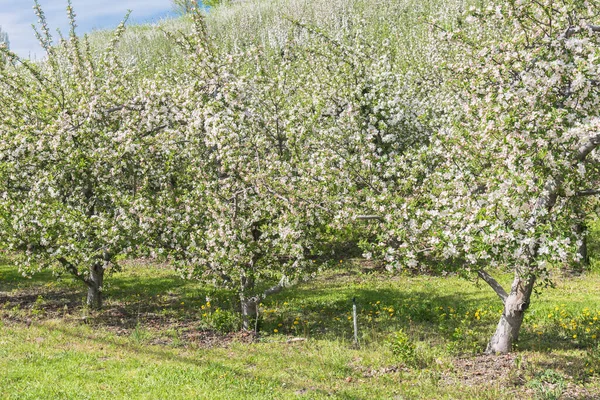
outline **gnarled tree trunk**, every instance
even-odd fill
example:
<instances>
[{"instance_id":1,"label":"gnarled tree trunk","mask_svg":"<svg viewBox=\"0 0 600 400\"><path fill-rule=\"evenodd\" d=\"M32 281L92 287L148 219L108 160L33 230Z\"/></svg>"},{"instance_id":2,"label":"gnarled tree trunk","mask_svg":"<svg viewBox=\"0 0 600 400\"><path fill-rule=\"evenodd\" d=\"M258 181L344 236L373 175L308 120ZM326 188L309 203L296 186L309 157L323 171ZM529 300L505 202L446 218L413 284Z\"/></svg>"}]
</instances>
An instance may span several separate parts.
<instances>
[{"instance_id":1,"label":"gnarled tree trunk","mask_svg":"<svg viewBox=\"0 0 600 400\"><path fill-rule=\"evenodd\" d=\"M490 340L485 353L492 354L499 353L504 354L510 352L512 348L513 342L517 341L520 329L523 322L525 312L529 306L532 292L535 281L535 277L523 278L516 275L512 285L510 293L506 297L504 301L504 309L501 317L494 334Z\"/></svg>"},{"instance_id":2,"label":"gnarled tree trunk","mask_svg":"<svg viewBox=\"0 0 600 400\"><path fill-rule=\"evenodd\" d=\"M85 280L88 287L87 300L87 306L92 309L100 309L102 306L102 289L104 274L104 268L102 263L97 263L90 267L89 272L89 278Z\"/></svg>"}]
</instances>

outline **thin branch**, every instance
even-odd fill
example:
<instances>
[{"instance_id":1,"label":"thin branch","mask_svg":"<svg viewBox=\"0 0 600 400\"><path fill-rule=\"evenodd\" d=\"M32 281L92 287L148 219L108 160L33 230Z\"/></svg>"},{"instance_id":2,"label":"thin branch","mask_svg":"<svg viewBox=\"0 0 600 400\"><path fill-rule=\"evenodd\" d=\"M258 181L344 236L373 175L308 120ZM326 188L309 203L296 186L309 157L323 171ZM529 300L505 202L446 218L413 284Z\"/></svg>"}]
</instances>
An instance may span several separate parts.
<instances>
[{"instance_id":1,"label":"thin branch","mask_svg":"<svg viewBox=\"0 0 600 400\"><path fill-rule=\"evenodd\" d=\"M355 216L355 219L360 220L383 220L384 218L380 216L376 215L359 215Z\"/></svg>"},{"instance_id":2,"label":"thin branch","mask_svg":"<svg viewBox=\"0 0 600 400\"><path fill-rule=\"evenodd\" d=\"M312 205L316 207L321 210L330 214L334 214L335 213L331 210L311 200L298 196L295 197L301 202L304 202ZM266 184L262 183L267 191L276 197L290 204L294 203L291 199L287 198L280 194L275 190L270 187Z\"/></svg>"},{"instance_id":3,"label":"thin branch","mask_svg":"<svg viewBox=\"0 0 600 400\"><path fill-rule=\"evenodd\" d=\"M63 257L60 257L58 260L68 272L69 272L77 279L88 285L88 281L78 270L75 266Z\"/></svg>"},{"instance_id":4,"label":"thin branch","mask_svg":"<svg viewBox=\"0 0 600 400\"><path fill-rule=\"evenodd\" d=\"M583 190L578 192L577 191L575 195L580 197L585 196L599 195L600 193L600 189L589 189L587 190Z\"/></svg>"},{"instance_id":5,"label":"thin branch","mask_svg":"<svg viewBox=\"0 0 600 400\"><path fill-rule=\"evenodd\" d=\"M263 299L270 295L277 294L290 285L289 279L287 278L284 274L278 284L267 289L262 295Z\"/></svg>"},{"instance_id":6,"label":"thin branch","mask_svg":"<svg viewBox=\"0 0 600 400\"><path fill-rule=\"evenodd\" d=\"M566 38L570 38L573 34L578 33L581 31L580 27L571 26L566 30L565 35ZM598 25L586 24L586 28L590 30L595 33L600 33L600 25Z\"/></svg>"},{"instance_id":7,"label":"thin branch","mask_svg":"<svg viewBox=\"0 0 600 400\"><path fill-rule=\"evenodd\" d=\"M508 295L502 286L490 275L485 271L483 270L478 270L477 272L479 277L485 281L496 293L499 296L504 304Z\"/></svg>"},{"instance_id":8,"label":"thin branch","mask_svg":"<svg viewBox=\"0 0 600 400\"><path fill-rule=\"evenodd\" d=\"M263 300L268 296L279 293L280 292L291 285L289 279L286 275L283 275L279 283L267 289L262 293L254 296L248 299L251 302L258 303Z\"/></svg>"}]
</instances>

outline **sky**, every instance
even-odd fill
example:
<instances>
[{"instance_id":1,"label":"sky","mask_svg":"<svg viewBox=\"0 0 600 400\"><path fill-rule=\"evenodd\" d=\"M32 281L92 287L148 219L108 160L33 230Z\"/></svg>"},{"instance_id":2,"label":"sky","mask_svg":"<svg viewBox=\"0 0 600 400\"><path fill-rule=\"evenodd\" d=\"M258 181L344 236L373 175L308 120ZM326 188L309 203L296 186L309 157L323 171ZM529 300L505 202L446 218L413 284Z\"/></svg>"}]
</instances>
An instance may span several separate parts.
<instances>
[{"instance_id":1,"label":"sky","mask_svg":"<svg viewBox=\"0 0 600 400\"><path fill-rule=\"evenodd\" d=\"M123 18L128 10L133 10L128 23L139 23L157 21L164 17L173 16L171 0L71 0L76 16L77 27L76 31L79 35L100 29L115 28ZM43 58L44 54L35 37L31 25L38 21L33 9L34 0L0 0L0 26L4 32L8 32L11 49L22 57ZM67 0L39 0L47 19L54 38L59 37L55 32L58 27L66 36L69 31L68 19L66 12Z\"/></svg>"}]
</instances>

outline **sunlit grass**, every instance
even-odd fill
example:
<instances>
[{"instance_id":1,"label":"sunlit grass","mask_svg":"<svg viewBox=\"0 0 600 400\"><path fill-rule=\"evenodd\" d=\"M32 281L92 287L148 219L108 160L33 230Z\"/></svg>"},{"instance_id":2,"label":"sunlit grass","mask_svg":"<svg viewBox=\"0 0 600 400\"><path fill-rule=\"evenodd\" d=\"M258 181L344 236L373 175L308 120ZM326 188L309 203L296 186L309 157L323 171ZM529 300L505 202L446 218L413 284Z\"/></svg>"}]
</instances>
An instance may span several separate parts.
<instances>
[{"instance_id":1,"label":"sunlit grass","mask_svg":"<svg viewBox=\"0 0 600 400\"><path fill-rule=\"evenodd\" d=\"M423 398L501 398L528 397L548 386L547 376L562 376L571 386L590 393L600 393L600 384L596 364L600 308L597 301L598 274L556 279L556 288L544 290L532 303L510 369L502 379L490 379L484 385L457 385L464 373L461 359L480 356L500 314L500 303L489 289L456 277L389 275L363 268L359 263L344 263L341 268L265 300L260 309L258 338L225 332L239 327L234 294L181 279L168 268L138 262L127 264L124 270L108 276L106 308L94 315L83 308L84 288L67 276L56 281L47 273L24 279L10 264L0 267L0 381L2 398L180 398ZM358 304L359 348L353 345L351 313L353 296ZM511 279L508 275L498 274L505 284ZM541 374L550 368L556 375Z\"/></svg>"}]
</instances>

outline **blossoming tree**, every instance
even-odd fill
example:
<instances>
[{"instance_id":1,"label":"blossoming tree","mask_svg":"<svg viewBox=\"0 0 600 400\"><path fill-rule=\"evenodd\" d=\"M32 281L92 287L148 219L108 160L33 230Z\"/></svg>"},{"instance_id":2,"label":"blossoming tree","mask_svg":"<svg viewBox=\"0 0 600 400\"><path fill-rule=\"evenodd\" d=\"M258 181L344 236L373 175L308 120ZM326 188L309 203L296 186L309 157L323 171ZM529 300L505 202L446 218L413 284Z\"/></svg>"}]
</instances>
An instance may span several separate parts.
<instances>
[{"instance_id":1,"label":"blossoming tree","mask_svg":"<svg viewBox=\"0 0 600 400\"><path fill-rule=\"evenodd\" d=\"M598 193L592 185L597 182L596 148L600 143L600 84L600 27L595 25L599 9L595 3L575 0L566 2L539 1L533 2L507 1L485 9L473 9L465 15L463 26L444 33L449 47L440 69L448 87L436 95L446 109L441 128L432 139L428 156L433 166L421 186L426 188L418 203L405 205L408 212L394 215L398 222L389 234L401 239L405 255L414 260L419 253L446 259L459 258L466 261L466 268L488 283L505 306L496 330L487 347L489 353L507 353L518 336L535 284L547 280L549 271L554 265L576 257L576 248L580 241L573 228L585 195ZM490 265L510 266L515 274L510 290L505 289L485 270Z\"/></svg>"},{"instance_id":2,"label":"blossoming tree","mask_svg":"<svg viewBox=\"0 0 600 400\"><path fill-rule=\"evenodd\" d=\"M248 330L257 312L257 306L265 296L278 292L295 279L314 272L318 265L314 260L325 257L322 238L331 213L321 205L323 193L305 170L318 147L310 131L310 120L303 119L309 106L303 102L299 89L302 79L289 56L279 57L275 61L260 48L250 48L240 52L222 53L207 34L202 14L194 13L194 33L176 38L187 57L176 72L177 82L172 99L182 111L184 123L178 133L182 148L172 148L184 165L175 177L178 183L170 200L165 198L148 209L148 218L162 221L158 225L162 231L153 245L156 251L175 261L184 276L212 282L232 289L239 294L243 327ZM160 216L178 216L165 220Z\"/></svg>"},{"instance_id":3,"label":"blossoming tree","mask_svg":"<svg viewBox=\"0 0 600 400\"><path fill-rule=\"evenodd\" d=\"M119 256L134 252L144 235L139 223L139 210L148 194L154 191L156 172L161 169L150 163L153 143L162 141L156 137L168 123L158 114L150 115L146 104L153 100L148 92L140 90L133 70L120 63L115 54L115 48L124 30L124 24L119 25L105 52L93 51L85 40L75 35L75 17L70 3L67 9L71 23L70 35L54 44L41 7L36 3L35 9L40 21L40 30L35 32L48 56L40 63L24 60L6 49L2 50L9 62L0 70L0 117L2 121L0 148L2 181L0 203L3 242L19 256L20 267L26 274L48 267L69 272L88 287L87 303L92 309L101 307L105 269L114 265Z\"/></svg>"}]
</instances>

